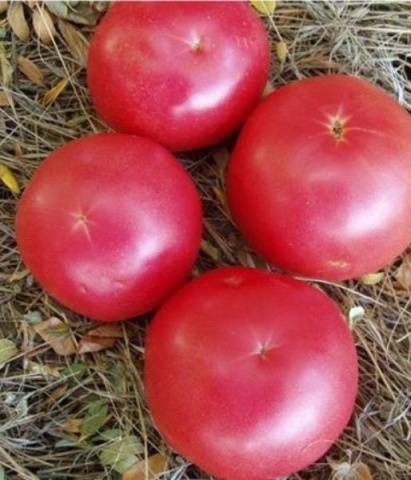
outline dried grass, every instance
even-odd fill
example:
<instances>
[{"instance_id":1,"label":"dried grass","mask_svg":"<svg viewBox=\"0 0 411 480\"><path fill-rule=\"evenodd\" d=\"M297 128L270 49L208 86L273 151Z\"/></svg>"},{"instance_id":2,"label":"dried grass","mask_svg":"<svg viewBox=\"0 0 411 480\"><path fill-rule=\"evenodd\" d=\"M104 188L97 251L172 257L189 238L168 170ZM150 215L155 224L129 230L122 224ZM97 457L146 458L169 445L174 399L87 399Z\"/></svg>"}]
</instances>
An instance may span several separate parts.
<instances>
[{"instance_id":1,"label":"dried grass","mask_svg":"<svg viewBox=\"0 0 411 480\"><path fill-rule=\"evenodd\" d=\"M17 343L19 354L2 368L0 382L0 462L8 479L120 479L110 466L103 466L99 456L106 441L93 434L78 442L79 435L64 433L68 421L85 418L90 401L101 399L107 402L109 414L103 429L114 428L140 439L143 451L139 458L161 452L169 456L169 467L162 477L171 480L205 478L204 474L168 450L153 427L144 401L142 381L143 347L146 320L130 322L123 329L123 338L111 349L75 357L59 357L34 331L30 324L55 316L69 324L74 335L80 335L90 328L90 322L66 310L46 296L24 269L16 248L13 226L17 197L1 186L0 259L0 335ZM362 306L366 314L351 321L360 359L361 380L355 415L341 439L324 458L292 479L368 479L405 480L411 478L411 320L410 297L411 273L408 256L386 269L382 282L369 286L356 281L323 285L347 313L353 306ZM281 67L273 65L272 82L276 86L307 76L332 72L342 72L360 75L384 87L407 108L411 109L411 3L366 1L348 2L280 2L272 19L267 19L275 55L275 42L285 41L289 55ZM95 116L90 106L83 65L84 39L89 37L93 26L72 24L83 44L78 51L67 45L59 32L47 46L39 41L32 28L30 7L24 6L31 31L30 41L24 43L9 31L5 12L0 15L2 90L13 97L11 106L0 108L0 162L14 170L21 185L26 184L37 166L50 151L67 141L104 128ZM220 147L185 156L183 161L196 180L205 205L205 240L196 273L222 264L264 265L245 245L230 221L224 205L223 176L226 156ZM17 58L27 57L42 71L40 86L19 70ZM57 97L44 101L48 90L66 79L68 83Z\"/></svg>"}]
</instances>

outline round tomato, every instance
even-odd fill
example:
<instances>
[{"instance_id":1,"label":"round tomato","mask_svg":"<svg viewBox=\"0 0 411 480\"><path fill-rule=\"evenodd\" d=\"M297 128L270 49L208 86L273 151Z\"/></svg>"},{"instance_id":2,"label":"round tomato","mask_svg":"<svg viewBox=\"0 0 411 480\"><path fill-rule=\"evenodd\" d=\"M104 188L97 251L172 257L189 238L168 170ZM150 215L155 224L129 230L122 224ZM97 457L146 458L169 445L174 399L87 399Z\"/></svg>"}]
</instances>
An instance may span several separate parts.
<instances>
[{"instance_id":1,"label":"round tomato","mask_svg":"<svg viewBox=\"0 0 411 480\"><path fill-rule=\"evenodd\" d=\"M357 359L352 336L336 304L321 291L291 278L255 269L228 267L209 272L183 287L160 309L149 328L146 349L146 391L153 418L159 430L174 449L213 475L229 480L264 480L287 475L308 465L325 453L346 425L352 413L357 389Z\"/></svg>"},{"instance_id":2,"label":"round tomato","mask_svg":"<svg viewBox=\"0 0 411 480\"><path fill-rule=\"evenodd\" d=\"M333 280L347 279L373 272L389 263L406 248L411 239L411 119L408 113L380 89L358 78L340 75L330 75L299 81L274 91L251 115L241 134L230 163L228 175L228 199L233 216L248 241L266 259L286 270L308 276Z\"/></svg>"},{"instance_id":3,"label":"round tomato","mask_svg":"<svg viewBox=\"0 0 411 480\"><path fill-rule=\"evenodd\" d=\"M258 100L267 79L269 64L269 46L267 34L259 17L247 3L208 2L116 2L110 9L98 27L90 47L88 65L88 81L93 101L98 112L105 121L116 130L149 137L174 150L185 150L203 147L220 141L240 125Z\"/></svg>"},{"instance_id":4,"label":"round tomato","mask_svg":"<svg viewBox=\"0 0 411 480\"><path fill-rule=\"evenodd\" d=\"M201 238L201 208L198 194L189 176L175 158L161 146L147 139L120 134L99 134L68 143L51 155L40 167L25 191L18 209L16 224L18 245L25 263L48 293L73 310L96 320L107 321L118 321L144 313L152 309L185 280L195 260Z\"/></svg>"}]
</instances>

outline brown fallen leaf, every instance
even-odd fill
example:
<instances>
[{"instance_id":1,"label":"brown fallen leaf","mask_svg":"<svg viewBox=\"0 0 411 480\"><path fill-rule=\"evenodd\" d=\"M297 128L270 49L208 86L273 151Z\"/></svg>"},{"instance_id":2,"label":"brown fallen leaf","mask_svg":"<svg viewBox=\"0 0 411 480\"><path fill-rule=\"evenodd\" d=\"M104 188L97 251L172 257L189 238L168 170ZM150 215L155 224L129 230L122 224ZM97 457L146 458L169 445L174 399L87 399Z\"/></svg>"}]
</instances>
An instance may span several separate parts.
<instances>
[{"instance_id":1,"label":"brown fallen leaf","mask_svg":"<svg viewBox=\"0 0 411 480\"><path fill-rule=\"evenodd\" d=\"M1 14L7 11L8 7L8 2L4 0L1 0L0 3L0 14Z\"/></svg>"},{"instance_id":2,"label":"brown fallen leaf","mask_svg":"<svg viewBox=\"0 0 411 480\"><path fill-rule=\"evenodd\" d=\"M112 324L108 324L100 326L91 330L87 332L87 336L111 338L123 338L123 330L121 325L117 323Z\"/></svg>"},{"instance_id":3,"label":"brown fallen leaf","mask_svg":"<svg viewBox=\"0 0 411 480\"><path fill-rule=\"evenodd\" d=\"M0 91L0 107L3 107L12 106L13 104L12 98L10 94L6 92L2 91Z\"/></svg>"},{"instance_id":4,"label":"brown fallen leaf","mask_svg":"<svg viewBox=\"0 0 411 480\"><path fill-rule=\"evenodd\" d=\"M68 433L80 433L81 431L81 427L83 423L83 419L81 418L69 418L65 423L63 426L63 431L67 432Z\"/></svg>"},{"instance_id":5,"label":"brown fallen leaf","mask_svg":"<svg viewBox=\"0 0 411 480\"><path fill-rule=\"evenodd\" d=\"M271 80L268 80L266 84L262 93L262 98L264 98L271 94L275 89L275 88Z\"/></svg>"},{"instance_id":6,"label":"brown fallen leaf","mask_svg":"<svg viewBox=\"0 0 411 480\"><path fill-rule=\"evenodd\" d=\"M63 79L60 81L49 90L46 93L43 98L42 103L45 107L46 106L55 101L58 97L64 90L67 86L69 82L68 79Z\"/></svg>"},{"instance_id":7,"label":"brown fallen leaf","mask_svg":"<svg viewBox=\"0 0 411 480\"><path fill-rule=\"evenodd\" d=\"M21 280L30 274L30 271L27 269L22 269L24 270L14 272L9 278L8 280L10 283Z\"/></svg>"},{"instance_id":8,"label":"brown fallen leaf","mask_svg":"<svg viewBox=\"0 0 411 480\"><path fill-rule=\"evenodd\" d=\"M166 470L168 461L164 455L159 453L151 456L146 459L139 462L134 465L122 475L122 480L154 480L161 474ZM146 468L148 472L148 476L146 476Z\"/></svg>"},{"instance_id":9,"label":"brown fallen leaf","mask_svg":"<svg viewBox=\"0 0 411 480\"><path fill-rule=\"evenodd\" d=\"M54 25L53 20L48 11L45 8L39 7L33 12L32 20L34 29L39 39L45 44L51 44L56 33L56 30Z\"/></svg>"},{"instance_id":10,"label":"brown fallen leaf","mask_svg":"<svg viewBox=\"0 0 411 480\"><path fill-rule=\"evenodd\" d=\"M25 57L20 55L17 59L18 66L20 71L30 80L37 85L41 86L44 80L44 76L42 72L32 61Z\"/></svg>"},{"instance_id":11,"label":"brown fallen leaf","mask_svg":"<svg viewBox=\"0 0 411 480\"><path fill-rule=\"evenodd\" d=\"M201 251L205 253L212 259L216 262L220 261L221 257L221 255L219 249L215 247L207 241L203 239L202 238L200 249L201 247Z\"/></svg>"},{"instance_id":12,"label":"brown fallen leaf","mask_svg":"<svg viewBox=\"0 0 411 480\"><path fill-rule=\"evenodd\" d=\"M29 39L30 35L30 30L24 14L24 8L22 2L14 2L9 5L7 12L7 19L10 26L14 34L21 40L25 42Z\"/></svg>"},{"instance_id":13,"label":"brown fallen leaf","mask_svg":"<svg viewBox=\"0 0 411 480\"><path fill-rule=\"evenodd\" d=\"M95 337L87 335L80 340L79 345L79 353L86 353L97 352L114 346L116 339L114 338Z\"/></svg>"},{"instance_id":14,"label":"brown fallen leaf","mask_svg":"<svg viewBox=\"0 0 411 480\"><path fill-rule=\"evenodd\" d=\"M213 153L213 157L219 169L224 170L225 170L230 157L230 153L228 149L225 147L221 147Z\"/></svg>"},{"instance_id":15,"label":"brown fallen leaf","mask_svg":"<svg viewBox=\"0 0 411 480\"><path fill-rule=\"evenodd\" d=\"M33 328L52 349L59 355L68 355L76 353L77 349L71 334L71 330L66 324L56 317L51 317L51 318L43 322L36 324Z\"/></svg>"},{"instance_id":16,"label":"brown fallen leaf","mask_svg":"<svg viewBox=\"0 0 411 480\"><path fill-rule=\"evenodd\" d=\"M357 463L354 468L355 474L355 480L373 480L373 478L371 472L369 468L366 464L362 463Z\"/></svg>"},{"instance_id":17,"label":"brown fallen leaf","mask_svg":"<svg viewBox=\"0 0 411 480\"><path fill-rule=\"evenodd\" d=\"M23 154L23 152L20 144L16 142L14 144L14 153L15 157L21 157Z\"/></svg>"},{"instance_id":18,"label":"brown fallen leaf","mask_svg":"<svg viewBox=\"0 0 411 480\"><path fill-rule=\"evenodd\" d=\"M402 263L398 269L395 274L395 277L397 281L402 288L406 290L409 290L411 286L411 257L409 256L405 256Z\"/></svg>"},{"instance_id":19,"label":"brown fallen leaf","mask_svg":"<svg viewBox=\"0 0 411 480\"><path fill-rule=\"evenodd\" d=\"M87 62L87 59L89 43L85 36L69 23L62 20L58 18L58 26L60 31L70 50L74 57L78 60L81 65L85 66Z\"/></svg>"},{"instance_id":20,"label":"brown fallen leaf","mask_svg":"<svg viewBox=\"0 0 411 480\"><path fill-rule=\"evenodd\" d=\"M65 384L58 387L51 392L49 396L48 402L51 403L55 402L56 401L59 399L67 392L68 388L68 384Z\"/></svg>"},{"instance_id":21,"label":"brown fallen leaf","mask_svg":"<svg viewBox=\"0 0 411 480\"><path fill-rule=\"evenodd\" d=\"M36 375L40 375L44 377L60 377L60 371L59 367L42 363L40 363L25 359L25 369L31 373Z\"/></svg>"},{"instance_id":22,"label":"brown fallen leaf","mask_svg":"<svg viewBox=\"0 0 411 480\"><path fill-rule=\"evenodd\" d=\"M12 65L9 60L9 56L10 56L2 43L0 43L0 61L1 79L3 86L6 87L10 85L12 81L14 69Z\"/></svg>"}]
</instances>

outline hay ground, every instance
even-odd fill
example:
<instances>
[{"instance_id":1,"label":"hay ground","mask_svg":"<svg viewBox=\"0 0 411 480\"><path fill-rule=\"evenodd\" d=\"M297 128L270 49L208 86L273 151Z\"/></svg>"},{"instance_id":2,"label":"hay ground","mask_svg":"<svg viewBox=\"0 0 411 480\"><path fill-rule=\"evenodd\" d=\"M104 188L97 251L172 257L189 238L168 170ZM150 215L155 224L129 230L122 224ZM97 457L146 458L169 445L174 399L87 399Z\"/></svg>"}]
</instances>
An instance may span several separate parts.
<instances>
[{"instance_id":1,"label":"hay ground","mask_svg":"<svg viewBox=\"0 0 411 480\"><path fill-rule=\"evenodd\" d=\"M67 323L75 340L92 327L91 322L63 308L44 294L22 264L16 248L13 225L18 197L1 185L0 256L0 336L16 342L17 354L4 365L0 372L0 479L89 480L121 478L114 460L100 455L114 442L100 432L117 429L116 435L131 436L139 461L160 451L169 460L161 478L172 480L209 478L170 451L153 428L144 400L142 381L143 348L146 319L127 323L113 348L94 353L59 356L34 330L35 323L55 316ZM411 478L411 323L410 295L411 276L410 258L407 254L385 270L382 280L373 286L359 281L323 285L347 313L354 307L363 307L365 315L351 315L351 324L359 353L361 378L355 414L348 428L330 452L312 467L289 479L404 480ZM39 40L32 27L32 17L41 4L33 2L24 6L31 36L25 43L10 31L5 10L0 15L1 58L3 103L12 97L12 104L0 107L0 163L9 166L22 186L28 182L35 169L48 153L65 142L104 128L91 108L85 82L84 45L77 32L88 38L95 27L84 24L93 20L88 5L72 2L70 21L63 20L75 29L75 41L62 38L62 23L48 46ZM273 42L273 59L276 55L276 41L285 41L289 54L284 63L274 62L271 76L274 87L311 75L339 72L360 75L384 87L407 108L411 110L411 2L383 2L371 1L349 2L280 2L272 17L265 20ZM224 206L223 193L224 150L218 147L182 157L197 184L203 199L205 215L205 240L195 271L199 272L224 264L264 265L246 246L230 221ZM101 398L104 424L96 433L85 435L77 432L85 418L90 420L89 403ZM37 85L19 70L18 56L29 58L44 73L44 80ZM68 84L53 102L44 105L44 94L65 78ZM106 6L98 2L94 7L97 13ZM57 15L51 18L57 28Z\"/></svg>"}]
</instances>

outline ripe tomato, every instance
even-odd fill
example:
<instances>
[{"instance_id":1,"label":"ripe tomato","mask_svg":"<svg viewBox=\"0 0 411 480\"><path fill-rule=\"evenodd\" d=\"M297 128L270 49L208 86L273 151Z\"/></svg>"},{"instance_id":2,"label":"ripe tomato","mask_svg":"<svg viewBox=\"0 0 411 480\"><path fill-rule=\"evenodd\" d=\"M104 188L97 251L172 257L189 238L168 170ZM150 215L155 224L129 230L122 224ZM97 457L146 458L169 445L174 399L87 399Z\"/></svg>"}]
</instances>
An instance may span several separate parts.
<instances>
[{"instance_id":1,"label":"ripe tomato","mask_svg":"<svg viewBox=\"0 0 411 480\"><path fill-rule=\"evenodd\" d=\"M75 311L97 320L116 321L142 314L157 306L172 291L182 283L190 271L198 250L201 234L201 208L198 194L190 178L174 157L161 146L147 139L120 134L99 134L68 143L51 155L39 168L25 192L20 203L16 220L17 240L24 262L48 293Z\"/></svg>"},{"instance_id":2,"label":"ripe tomato","mask_svg":"<svg viewBox=\"0 0 411 480\"><path fill-rule=\"evenodd\" d=\"M254 269L233 267L214 270L187 284L160 309L149 328L146 349L146 391L153 418L159 430L175 450L217 477L232 480L264 480L287 475L312 463L328 449L344 428L352 414L357 388L357 359L352 337L336 304L319 290L291 278Z\"/></svg>"},{"instance_id":3,"label":"ripe tomato","mask_svg":"<svg viewBox=\"0 0 411 480\"><path fill-rule=\"evenodd\" d=\"M220 141L240 125L258 100L267 79L269 64L269 43L263 24L248 4L220 2L116 2L103 19L97 30L90 47L88 65L88 81L92 97L98 113L116 130L147 136L174 150L185 150L203 147Z\"/></svg>"},{"instance_id":4,"label":"ripe tomato","mask_svg":"<svg viewBox=\"0 0 411 480\"><path fill-rule=\"evenodd\" d=\"M253 113L243 129L229 166L228 181L228 197L233 216L248 241L266 259L286 270L309 276L333 280L348 279L375 271L389 263L406 248L411 239L411 120L409 114L381 90L360 79L348 76L332 75L299 81L279 89L269 96Z\"/></svg>"}]
</instances>

